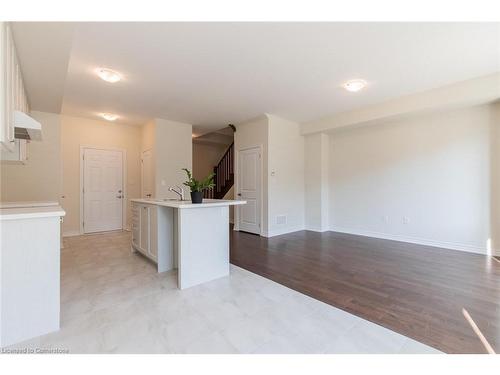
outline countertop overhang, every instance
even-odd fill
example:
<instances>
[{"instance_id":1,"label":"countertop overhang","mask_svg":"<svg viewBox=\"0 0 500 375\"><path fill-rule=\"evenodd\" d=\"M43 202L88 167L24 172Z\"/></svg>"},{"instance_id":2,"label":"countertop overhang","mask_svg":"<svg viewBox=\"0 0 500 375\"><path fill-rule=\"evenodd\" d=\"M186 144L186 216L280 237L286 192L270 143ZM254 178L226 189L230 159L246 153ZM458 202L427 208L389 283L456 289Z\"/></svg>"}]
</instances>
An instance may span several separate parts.
<instances>
[{"instance_id":1,"label":"countertop overhang","mask_svg":"<svg viewBox=\"0 0 500 375\"><path fill-rule=\"evenodd\" d=\"M7 208L14 208L35 207L58 206L59 206L59 203L55 201L8 201L6 202L0 202L0 209Z\"/></svg>"},{"instance_id":2,"label":"countertop overhang","mask_svg":"<svg viewBox=\"0 0 500 375\"><path fill-rule=\"evenodd\" d=\"M29 219L35 218L56 217L61 217L65 216L65 212L60 205L55 206L31 207L24 207L4 208L0 209L0 221L10 220Z\"/></svg>"},{"instance_id":3,"label":"countertop overhang","mask_svg":"<svg viewBox=\"0 0 500 375\"><path fill-rule=\"evenodd\" d=\"M150 198L151 199L131 199L131 202L156 205L168 207L181 209L204 208L217 207L235 205L242 205L248 203L243 200L230 200L208 199L204 199L202 203L193 204L190 200L166 200Z\"/></svg>"}]
</instances>

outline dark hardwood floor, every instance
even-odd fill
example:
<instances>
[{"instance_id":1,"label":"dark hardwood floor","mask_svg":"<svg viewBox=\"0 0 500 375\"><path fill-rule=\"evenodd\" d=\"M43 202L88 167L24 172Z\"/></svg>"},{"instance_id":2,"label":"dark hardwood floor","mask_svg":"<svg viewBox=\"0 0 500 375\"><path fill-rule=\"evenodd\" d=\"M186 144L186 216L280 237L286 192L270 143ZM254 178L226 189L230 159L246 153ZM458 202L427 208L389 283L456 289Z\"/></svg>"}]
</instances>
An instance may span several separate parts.
<instances>
[{"instance_id":1,"label":"dark hardwood floor","mask_svg":"<svg viewBox=\"0 0 500 375\"><path fill-rule=\"evenodd\" d=\"M448 353L486 353L485 348L464 315L463 308L467 311L494 350L500 354L500 263L496 259L474 254L444 249L332 232L319 233L307 231L301 231L268 239L243 232L231 232L231 263L263 276L298 291Z\"/></svg>"}]
</instances>

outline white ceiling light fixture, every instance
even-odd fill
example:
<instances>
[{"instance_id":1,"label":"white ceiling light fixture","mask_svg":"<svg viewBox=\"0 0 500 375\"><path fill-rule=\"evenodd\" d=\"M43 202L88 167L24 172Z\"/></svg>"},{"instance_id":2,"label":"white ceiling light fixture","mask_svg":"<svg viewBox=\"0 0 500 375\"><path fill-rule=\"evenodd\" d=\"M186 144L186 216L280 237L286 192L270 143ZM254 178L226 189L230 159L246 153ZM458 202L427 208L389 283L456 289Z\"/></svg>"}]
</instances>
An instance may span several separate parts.
<instances>
[{"instance_id":1,"label":"white ceiling light fixture","mask_svg":"<svg viewBox=\"0 0 500 375\"><path fill-rule=\"evenodd\" d=\"M110 69L104 68L98 68L97 71L97 75L103 80L110 83L115 83L121 80L122 78L121 74L117 72Z\"/></svg>"},{"instance_id":2,"label":"white ceiling light fixture","mask_svg":"<svg viewBox=\"0 0 500 375\"><path fill-rule=\"evenodd\" d=\"M102 117L106 120L109 121L115 121L119 116L115 114L107 113L102 113L101 116Z\"/></svg>"},{"instance_id":3,"label":"white ceiling light fixture","mask_svg":"<svg viewBox=\"0 0 500 375\"><path fill-rule=\"evenodd\" d=\"M342 85L347 91L354 92L358 92L365 88L367 86L367 82L361 79L354 79L348 81Z\"/></svg>"}]
</instances>

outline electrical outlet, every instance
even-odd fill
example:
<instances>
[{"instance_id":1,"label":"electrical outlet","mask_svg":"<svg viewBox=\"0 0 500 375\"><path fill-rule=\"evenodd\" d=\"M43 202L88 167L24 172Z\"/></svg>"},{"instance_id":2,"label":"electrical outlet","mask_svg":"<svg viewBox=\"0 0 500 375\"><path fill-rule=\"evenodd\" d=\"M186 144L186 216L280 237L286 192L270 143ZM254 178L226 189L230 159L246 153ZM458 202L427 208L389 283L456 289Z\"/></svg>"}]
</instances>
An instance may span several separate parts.
<instances>
[{"instance_id":1,"label":"electrical outlet","mask_svg":"<svg viewBox=\"0 0 500 375\"><path fill-rule=\"evenodd\" d=\"M410 218L405 216L405 217L402 218L402 223L405 224L409 224L410 222Z\"/></svg>"}]
</instances>

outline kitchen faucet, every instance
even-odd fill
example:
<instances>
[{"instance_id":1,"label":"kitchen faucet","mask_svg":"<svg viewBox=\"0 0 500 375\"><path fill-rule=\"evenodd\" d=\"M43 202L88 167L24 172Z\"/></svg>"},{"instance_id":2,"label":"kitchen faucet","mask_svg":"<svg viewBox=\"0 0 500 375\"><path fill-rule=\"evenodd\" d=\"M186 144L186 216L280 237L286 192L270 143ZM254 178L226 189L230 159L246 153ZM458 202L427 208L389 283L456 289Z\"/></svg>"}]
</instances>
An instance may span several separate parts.
<instances>
[{"instance_id":1,"label":"kitchen faucet","mask_svg":"<svg viewBox=\"0 0 500 375\"><path fill-rule=\"evenodd\" d=\"M182 187L176 186L176 187L178 190L175 189L175 187L170 187L169 190L179 195L181 201L185 200L184 199L184 191Z\"/></svg>"}]
</instances>

